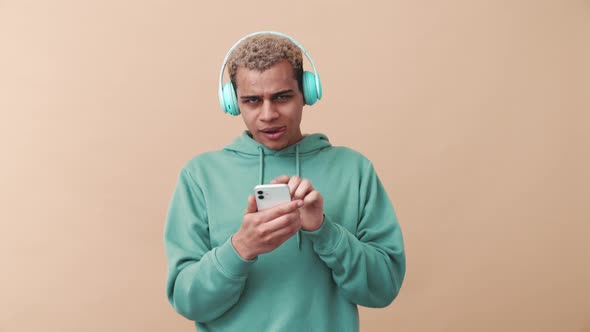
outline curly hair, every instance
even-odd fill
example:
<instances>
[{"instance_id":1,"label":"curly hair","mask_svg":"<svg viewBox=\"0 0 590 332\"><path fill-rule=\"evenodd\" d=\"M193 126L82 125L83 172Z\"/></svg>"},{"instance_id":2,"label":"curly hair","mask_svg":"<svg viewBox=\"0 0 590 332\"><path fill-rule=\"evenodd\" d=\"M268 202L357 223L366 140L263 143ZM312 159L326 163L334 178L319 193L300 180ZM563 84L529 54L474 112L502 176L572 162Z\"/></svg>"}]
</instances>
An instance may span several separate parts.
<instances>
[{"instance_id":1,"label":"curly hair","mask_svg":"<svg viewBox=\"0 0 590 332\"><path fill-rule=\"evenodd\" d=\"M260 34L248 38L243 41L233 50L228 59L227 63L230 79L235 89L237 89L236 76L237 68L244 67L250 70L264 71L278 63L285 60L289 62L293 69L300 91L303 91L302 86L303 74L302 57L302 53L300 48L287 38L271 34Z\"/></svg>"}]
</instances>

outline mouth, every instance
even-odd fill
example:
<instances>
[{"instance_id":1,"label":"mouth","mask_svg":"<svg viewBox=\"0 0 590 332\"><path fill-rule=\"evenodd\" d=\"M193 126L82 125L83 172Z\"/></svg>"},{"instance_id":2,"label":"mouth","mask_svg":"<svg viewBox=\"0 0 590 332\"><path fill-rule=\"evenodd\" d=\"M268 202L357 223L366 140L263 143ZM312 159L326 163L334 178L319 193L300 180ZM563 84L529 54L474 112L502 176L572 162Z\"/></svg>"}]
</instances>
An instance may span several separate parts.
<instances>
[{"instance_id":1,"label":"mouth","mask_svg":"<svg viewBox=\"0 0 590 332\"><path fill-rule=\"evenodd\" d=\"M282 135L282 134L286 132L286 127L284 126L282 127L273 127L261 129L258 131L260 132L266 137L272 140L274 140L279 139Z\"/></svg>"}]
</instances>

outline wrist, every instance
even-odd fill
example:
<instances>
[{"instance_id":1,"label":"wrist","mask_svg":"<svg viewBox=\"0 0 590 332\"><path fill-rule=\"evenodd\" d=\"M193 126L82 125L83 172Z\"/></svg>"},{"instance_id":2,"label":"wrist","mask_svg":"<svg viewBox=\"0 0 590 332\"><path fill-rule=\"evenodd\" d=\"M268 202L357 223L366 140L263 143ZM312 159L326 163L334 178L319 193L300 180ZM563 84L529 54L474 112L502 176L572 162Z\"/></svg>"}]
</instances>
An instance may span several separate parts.
<instances>
[{"instance_id":1,"label":"wrist","mask_svg":"<svg viewBox=\"0 0 590 332\"><path fill-rule=\"evenodd\" d=\"M320 222L308 229L306 229L304 228L305 231L311 232L318 231L316 230L320 229L324 222L325 218L325 214L322 214L321 219L320 217Z\"/></svg>"},{"instance_id":2,"label":"wrist","mask_svg":"<svg viewBox=\"0 0 590 332\"><path fill-rule=\"evenodd\" d=\"M256 254L252 253L242 239L239 233L235 233L231 238L231 243L235 250L242 259L247 260L252 260L256 258Z\"/></svg>"}]
</instances>

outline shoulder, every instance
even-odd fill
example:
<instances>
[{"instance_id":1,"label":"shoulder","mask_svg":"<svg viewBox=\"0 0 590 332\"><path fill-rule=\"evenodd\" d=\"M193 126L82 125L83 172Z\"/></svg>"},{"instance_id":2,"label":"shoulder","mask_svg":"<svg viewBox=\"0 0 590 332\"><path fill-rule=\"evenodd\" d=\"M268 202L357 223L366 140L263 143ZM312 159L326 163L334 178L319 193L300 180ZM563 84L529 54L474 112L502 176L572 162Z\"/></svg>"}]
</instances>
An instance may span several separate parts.
<instances>
[{"instance_id":1,"label":"shoulder","mask_svg":"<svg viewBox=\"0 0 590 332\"><path fill-rule=\"evenodd\" d=\"M329 157L339 162L356 165L360 168L365 168L371 166L371 161L364 155L360 152L349 147L343 146L332 146L328 149L326 149L324 153L327 153Z\"/></svg>"},{"instance_id":2,"label":"shoulder","mask_svg":"<svg viewBox=\"0 0 590 332\"><path fill-rule=\"evenodd\" d=\"M187 162L183 168L182 172L188 172L192 174L198 173L204 169L215 166L222 158L226 157L228 152L223 150L219 150L213 151L204 152L194 156Z\"/></svg>"}]
</instances>

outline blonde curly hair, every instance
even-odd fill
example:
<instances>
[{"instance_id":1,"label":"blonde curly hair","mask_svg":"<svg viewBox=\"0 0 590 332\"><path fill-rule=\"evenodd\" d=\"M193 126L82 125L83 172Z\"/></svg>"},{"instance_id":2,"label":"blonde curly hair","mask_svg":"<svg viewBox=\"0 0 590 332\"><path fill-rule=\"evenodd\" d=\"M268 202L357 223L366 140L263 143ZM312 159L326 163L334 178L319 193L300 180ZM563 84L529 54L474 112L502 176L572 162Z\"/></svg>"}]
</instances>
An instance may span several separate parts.
<instances>
[{"instance_id":1,"label":"blonde curly hair","mask_svg":"<svg viewBox=\"0 0 590 332\"><path fill-rule=\"evenodd\" d=\"M237 68L244 67L250 70L264 71L284 60L288 61L293 69L300 91L303 91L302 86L303 74L302 57L302 53L300 48L287 38L271 34L260 34L248 38L243 41L233 50L228 59L227 63L230 79L235 89L237 89L236 76Z\"/></svg>"}]
</instances>

